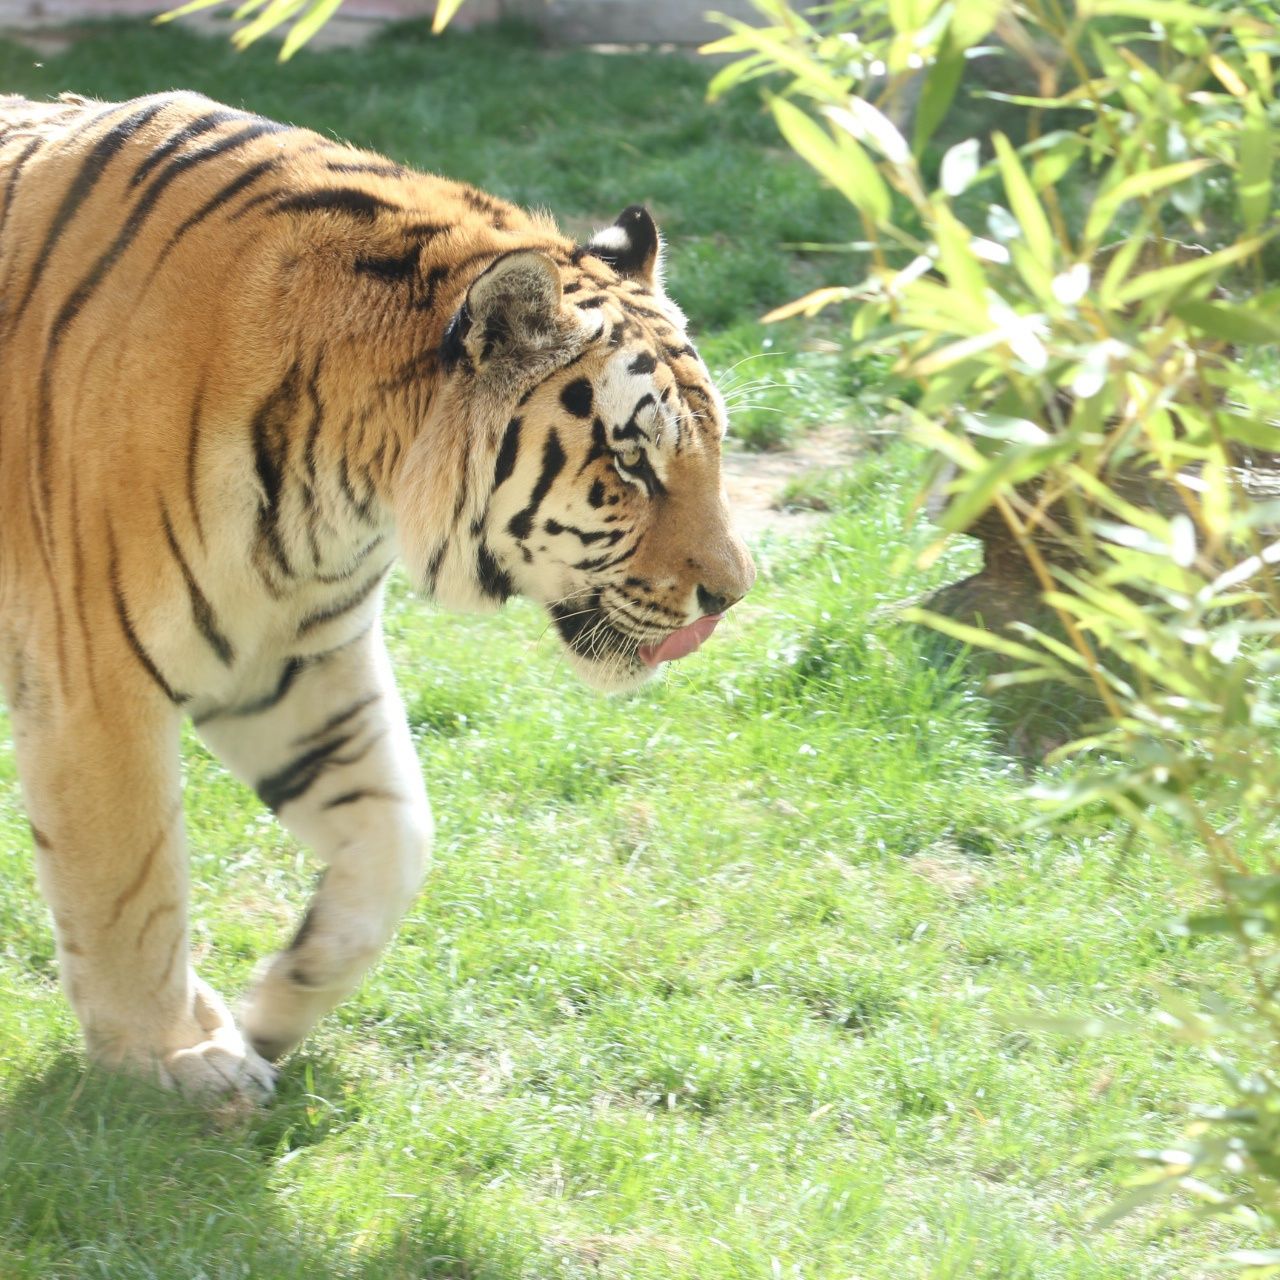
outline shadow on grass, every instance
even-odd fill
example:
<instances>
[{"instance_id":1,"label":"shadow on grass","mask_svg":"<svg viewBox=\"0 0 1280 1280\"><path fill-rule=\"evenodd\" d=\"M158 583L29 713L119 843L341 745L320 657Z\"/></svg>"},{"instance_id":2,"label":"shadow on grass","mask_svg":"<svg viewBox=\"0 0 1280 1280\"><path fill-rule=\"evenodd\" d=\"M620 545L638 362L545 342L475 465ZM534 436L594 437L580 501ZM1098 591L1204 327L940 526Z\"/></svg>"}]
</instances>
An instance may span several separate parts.
<instances>
[{"instance_id":1,"label":"shadow on grass","mask_svg":"<svg viewBox=\"0 0 1280 1280\"><path fill-rule=\"evenodd\" d=\"M46 1069L0 1098L0 1268L6 1280L94 1275L129 1280L134 1277L285 1280L359 1276L361 1280L511 1280L531 1274L511 1249L476 1239L451 1201L419 1207L407 1221L398 1215L337 1222L322 1206L307 1216L293 1173L283 1168L301 1148L320 1146L361 1116L358 1095L338 1070L322 1059L300 1059L288 1065L278 1101L267 1109L202 1109L134 1080L91 1069L72 1053L63 1053ZM361 1198L376 1206L381 1189L375 1182ZM324 1100L346 1096L348 1105Z\"/></svg>"}]
</instances>

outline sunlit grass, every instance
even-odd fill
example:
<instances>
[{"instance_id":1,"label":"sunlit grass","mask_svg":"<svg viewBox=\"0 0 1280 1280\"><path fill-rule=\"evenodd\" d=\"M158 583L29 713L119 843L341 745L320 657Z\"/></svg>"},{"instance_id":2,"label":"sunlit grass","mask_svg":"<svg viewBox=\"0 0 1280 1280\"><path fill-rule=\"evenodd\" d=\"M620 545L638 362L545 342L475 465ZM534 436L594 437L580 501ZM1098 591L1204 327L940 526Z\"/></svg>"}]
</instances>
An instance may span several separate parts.
<instances>
[{"instance_id":1,"label":"sunlit grass","mask_svg":"<svg viewBox=\"0 0 1280 1280\"><path fill-rule=\"evenodd\" d=\"M710 646L640 697L604 700L574 685L539 615L521 605L492 620L438 616L394 585L387 628L439 820L438 861L426 891L373 979L287 1064L275 1107L222 1128L144 1089L83 1073L71 1021L52 981L47 923L30 881L29 851L7 755L0 811L3 838L0 1225L6 1275L521 1276L709 1277L783 1276L1128 1277L1196 1275L1207 1232L1149 1238L1142 1224L1091 1239L1082 1224L1117 1188L1113 1155L1136 1132L1166 1132L1189 1098L1213 1093L1202 1063L1136 1035L1086 1042L1026 1030L1025 1013L1106 1008L1123 1021L1147 1007L1153 985L1222 977L1218 950L1174 936L1168 921L1189 888L1157 850L1119 850L1105 829L1054 837L1024 832L1018 770L991 747L982 701L964 680L931 662L929 642L876 614L881 603L921 584L900 570L912 457L894 452L870 465L815 550L765 555L766 579ZM315 868L194 742L188 753L187 810L194 848L196 936L204 972L230 993L243 988L255 958L286 936Z\"/></svg>"}]
</instances>

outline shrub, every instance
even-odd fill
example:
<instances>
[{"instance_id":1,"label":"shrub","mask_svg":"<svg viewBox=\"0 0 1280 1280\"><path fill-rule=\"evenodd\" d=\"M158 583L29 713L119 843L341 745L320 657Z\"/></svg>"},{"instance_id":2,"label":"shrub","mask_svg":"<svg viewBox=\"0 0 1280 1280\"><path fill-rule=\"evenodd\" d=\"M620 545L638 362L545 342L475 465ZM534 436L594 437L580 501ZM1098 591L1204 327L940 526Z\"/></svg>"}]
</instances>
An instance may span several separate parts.
<instances>
[{"instance_id":1,"label":"shrub","mask_svg":"<svg viewBox=\"0 0 1280 1280\"><path fill-rule=\"evenodd\" d=\"M838 0L805 13L783 0L756 0L761 26L721 19L731 32L707 51L735 56L713 81L713 92L757 78L785 140L848 200L860 272L775 310L774 320L844 305L856 343L894 358L894 371L917 391L897 406L910 431L937 459L929 483L945 491L944 531L996 518L1022 553L1058 626L996 633L934 615L938 628L1017 660L1001 683L1054 681L1090 689L1104 713L1096 728L1060 751L1075 763L1038 796L1055 816L1104 805L1141 833L1197 859L1215 907L1185 919L1184 928L1233 939L1247 976L1245 999L1163 1000L1157 1021L1209 1053L1235 1097L1229 1106L1202 1108L1180 1140L1148 1155L1152 1168L1122 1209L1175 1187L1193 1193L1208 1211L1247 1213L1273 1232L1280 1220L1280 873L1273 852L1280 801L1277 747L1280 598L1271 568L1280 558L1280 487L1274 484L1280 422L1274 347L1280 340L1280 291L1268 281L1277 234L1271 177L1280 137L1276 60L1280 43L1271 3L1197 5L1176 0ZM1252 1267L1280 1273L1280 1248L1236 1255Z\"/></svg>"}]
</instances>

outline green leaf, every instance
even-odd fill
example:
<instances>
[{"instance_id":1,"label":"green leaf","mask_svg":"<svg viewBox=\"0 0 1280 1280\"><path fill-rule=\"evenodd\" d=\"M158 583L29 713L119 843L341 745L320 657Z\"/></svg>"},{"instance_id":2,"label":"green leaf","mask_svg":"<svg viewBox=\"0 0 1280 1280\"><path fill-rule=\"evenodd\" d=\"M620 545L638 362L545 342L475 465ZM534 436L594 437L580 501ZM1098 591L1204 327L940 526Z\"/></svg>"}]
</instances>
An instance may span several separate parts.
<instances>
[{"instance_id":1,"label":"green leaf","mask_svg":"<svg viewBox=\"0 0 1280 1280\"><path fill-rule=\"evenodd\" d=\"M1109 226L1120 206L1129 200L1148 195L1185 180L1213 165L1211 160L1199 158L1169 165L1128 176L1100 195L1094 202L1085 225L1085 240L1091 244L1096 244Z\"/></svg>"},{"instance_id":2,"label":"green leaf","mask_svg":"<svg viewBox=\"0 0 1280 1280\"><path fill-rule=\"evenodd\" d=\"M1267 113L1257 94L1250 94L1246 101L1244 126L1240 136L1240 168L1237 177L1237 191L1246 234L1255 232L1266 220L1272 197L1271 177L1275 142Z\"/></svg>"},{"instance_id":3,"label":"green leaf","mask_svg":"<svg viewBox=\"0 0 1280 1280\"><path fill-rule=\"evenodd\" d=\"M1226 304L1192 300L1177 304L1172 312L1186 323L1208 335L1238 345L1267 345L1280 342L1280 316L1264 312L1239 304Z\"/></svg>"},{"instance_id":4,"label":"green leaf","mask_svg":"<svg viewBox=\"0 0 1280 1280\"><path fill-rule=\"evenodd\" d=\"M1037 151L1032 164L1031 179L1033 186L1038 192L1054 185L1065 175L1087 147L1086 140L1076 133L1059 132L1052 145Z\"/></svg>"},{"instance_id":5,"label":"green leaf","mask_svg":"<svg viewBox=\"0 0 1280 1280\"><path fill-rule=\"evenodd\" d=\"M156 23L166 23L184 16L214 7L225 2L225 0L188 0L188 2L170 10L160 13L152 20Z\"/></svg>"},{"instance_id":6,"label":"green leaf","mask_svg":"<svg viewBox=\"0 0 1280 1280\"><path fill-rule=\"evenodd\" d=\"M796 77L797 85L822 101L841 102L848 96L849 88L847 83L833 75L812 54L795 48L768 29L753 28L742 22L719 15L711 15L718 21L729 27L735 35L726 39L740 41L740 51L751 51L765 55L780 69L788 71ZM704 52L720 51L726 44L725 39L704 47Z\"/></svg>"},{"instance_id":7,"label":"green leaf","mask_svg":"<svg viewBox=\"0 0 1280 1280\"><path fill-rule=\"evenodd\" d=\"M957 48L948 34L935 62L926 75L916 107L912 139L913 149L917 156L921 154L925 146L945 117L954 99L963 75L965 62L963 47Z\"/></svg>"},{"instance_id":8,"label":"green leaf","mask_svg":"<svg viewBox=\"0 0 1280 1280\"><path fill-rule=\"evenodd\" d=\"M808 115L785 98L772 97L769 104L779 128L789 145L857 208L874 222L884 222L892 211L890 194L878 170L862 148L852 137L842 132L835 138Z\"/></svg>"},{"instance_id":9,"label":"green leaf","mask_svg":"<svg viewBox=\"0 0 1280 1280\"><path fill-rule=\"evenodd\" d=\"M1235 263L1253 257L1275 232L1270 232L1241 241L1215 253L1203 256L1192 261L1154 270L1138 277L1116 291L1115 300L1120 306L1139 301L1162 292L1172 295L1184 288L1218 272Z\"/></svg>"},{"instance_id":10,"label":"green leaf","mask_svg":"<svg viewBox=\"0 0 1280 1280\"><path fill-rule=\"evenodd\" d=\"M907 622L924 624L944 634L980 649L987 649L1028 664L1043 665L1045 654L1010 640L1003 636L918 607L913 607L903 611L900 617Z\"/></svg>"},{"instance_id":11,"label":"green leaf","mask_svg":"<svg viewBox=\"0 0 1280 1280\"><path fill-rule=\"evenodd\" d=\"M985 312L986 279L980 263L972 251L970 231L954 215L947 204L937 198L933 206L935 236L938 248L938 263L952 287L959 291L968 302Z\"/></svg>"},{"instance_id":12,"label":"green leaf","mask_svg":"<svg viewBox=\"0 0 1280 1280\"><path fill-rule=\"evenodd\" d=\"M456 14L462 5L463 0L438 0L432 23L432 34L440 34Z\"/></svg>"},{"instance_id":13,"label":"green leaf","mask_svg":"<svg viewBox=\"0 0 1280 1280\"><path fill-rule=\"evenodd\" d=\"M950 20L950 37L961 51L967 49L989 34L1008 5L1008 0L961 0L956 5Z\"/></svg>"},{"instance_id":14,"label":"green leaf","mask_svg":"<svg viewBox=\"0 0 1280 1280\"><path fill-rule=\"evenodd\" d=\"M279 61L285 62L314 35L341 6L344 0L317 0L310 9L292 26L280 50Z\"/></svg>"},{"instance_id":15,"label":"green leaf","mask_svg":"<svg viewBox=\"0 0 1280 1280\"><path fill-rule=\"evenodd\" d=\"M707 88L707 97L709 101L716 101L736 85L757 75L768 68L767 58L760 54L753 54L746 57L739 58L720 69L710 81Z\"/></svg>"},{"instance_id":16,"label":"green leaf","mask_svg":"<svg viewBox=\"0 0 1280 1280\"><path fill-rule=\"evenodd\" d=\"M1223 12L1176 0L1081 0L1078 6L1079 18L1100 17L1132 17L1160 24L1164 26L1187 25L1210 27L1238 26L1265 29L1264 24L1237 11Z\"/></svg>"},{"instance_id":17,"label":"green leaf","mask_svg":"<svg viewBox=\"0 0 1280 1280\"><path fill-rule=\"evenodd\" d=\"M242 27L233 34L232 39L237 48L243 50L296 14L305 4L307 0L272 0L253 21Z\"/></svg>"},{"instance_id":18,"label":"green leaf","mask_svg":"<svg viewBox=\"0 0 1280 1280\"><path fill-rule=\"evenodd\" d=\"M1049 221L1014 148L1005 135L997 132L993 137L998 162L1012 211L1017 218L1028 247L1035 258L1047 268L1053 263L1055 242Z\"/></svg>"}]
</instances>

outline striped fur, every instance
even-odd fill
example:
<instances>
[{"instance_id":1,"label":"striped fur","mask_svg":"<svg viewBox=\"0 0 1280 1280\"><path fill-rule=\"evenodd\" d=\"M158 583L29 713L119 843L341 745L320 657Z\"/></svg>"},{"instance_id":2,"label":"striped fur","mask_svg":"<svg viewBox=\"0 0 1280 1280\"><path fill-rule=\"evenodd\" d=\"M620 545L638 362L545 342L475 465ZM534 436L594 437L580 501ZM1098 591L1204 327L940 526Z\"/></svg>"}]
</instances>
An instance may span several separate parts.
<instances>
[{"instance_id":1,"label":"striped fur","mask_svg":"<svg viewBox=\"0 0 1280 1280\"><path fill-rule=\"evenodd\" d=\"M411 899L425 866L431 818L377 625L383 580L398 554L423 593L452 608L487 609L518 593L546 606L574 668L602 689L629 688L652 675L639 650L744 594L754 572L726 514L718 466L724 407L660 283L659 238L647 212L635 206L581 247L547 221L464 185L185 93L109 105L70 97L48 105L0 98L0 679L11 707L42 884L53 910L64 982L94 1052L189 1088L270 1088L269 1057L287 1051L360 978ZM184 715L328 868L295 941L268 964L242 1014L243 1029L189 969L177 733Z\"/></svg>"}]
</instances>

